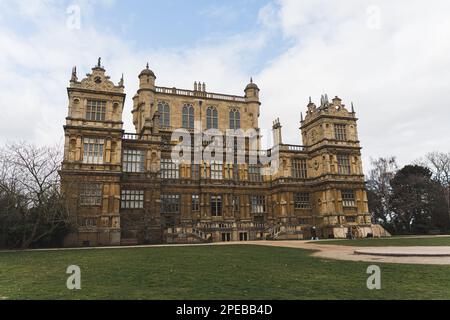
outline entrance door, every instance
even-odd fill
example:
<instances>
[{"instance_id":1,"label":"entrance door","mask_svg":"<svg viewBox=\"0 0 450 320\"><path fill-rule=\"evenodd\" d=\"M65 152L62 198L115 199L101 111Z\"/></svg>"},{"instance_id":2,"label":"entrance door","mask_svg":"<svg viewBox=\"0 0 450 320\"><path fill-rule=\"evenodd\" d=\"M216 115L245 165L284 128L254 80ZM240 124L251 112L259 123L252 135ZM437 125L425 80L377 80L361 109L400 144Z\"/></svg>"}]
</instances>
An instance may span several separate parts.
<instances>
[{"instance_id":1,"label":"entrance door","mask_svg":"<svg viewBox=\"0 0 450 320\"><path fill-rule=\"evenodd\" d=\"M222 240L223 242L227 242L231 241L231 234L229 233L222 233Z\"/></svg>"},{"instance_id":2,"label":"entrance door","mask_svg":"<svg viewBox=\"0 0 450 320\"><path fill-rule=\"evenodd\" d=\"M246 232L240 232L239 235L240 241L248 241L248 233Z\"/></svg>"}]
</instances>

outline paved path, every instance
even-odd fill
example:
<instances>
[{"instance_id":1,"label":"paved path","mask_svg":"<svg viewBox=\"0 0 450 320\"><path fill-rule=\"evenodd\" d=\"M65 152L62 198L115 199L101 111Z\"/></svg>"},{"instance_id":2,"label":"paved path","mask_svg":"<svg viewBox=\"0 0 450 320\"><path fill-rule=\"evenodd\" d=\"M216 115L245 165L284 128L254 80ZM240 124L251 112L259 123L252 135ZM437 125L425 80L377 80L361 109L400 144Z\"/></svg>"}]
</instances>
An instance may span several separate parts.
<instances>
[{"instance_id":1,"label":"paved path","mask_svg":"<svg viewBox=\"0 0 450 320\"><path fill-rule=\"evenodd\" d=\"M409 257L413 256L418 257L450 257L450 247L444 246L410 246L408 247L382 247L358 249L353 252L356 254L361 254L377 256L384 256L405 257Z\"/></svg>"},{"instance_id":2,"label":"paved path","mask_svg":"<svg viewBox=\"0 0 450 320\"><path fill-rule=\"evenodd\" d=\"M242 245L255 245L294 248L310 250L314 250L312 256L329 259L386 263L419 264L450 265L450 253L450 247L358 247L322 244L321 241L250 241L246 242L225 242L206 244L190 244L168 245L149 245L137 246L115 247L99 247L77 248L48 249L26 250L24 251L56 251L79 250L111 249L144 248L171 247L198 246ZM397 250L397 252L412 250L418 252L428 252L435 253L444 252L449 254L446 256L397 256L383 256L373 255L373 252L366 252L372 250L376 252L378 250L383 250L388 253ZM22 251L0 251L0 253L9 252L24 252ZM355 254L355 251L360 251L360 254Z\"/></svg>"},{"instance_id":3,"label":"paved path","mask_svg":"<svg viewBox=\"0 0 450 320\"><path fill-rule=\"evenodd\" d=\"M311 256L330 259L357 261L388 263L413 264L423 264L446 265L450 265L450 247L363 247L365 248L359 247L332 245L320 244L320 241L316 242L302 241L257 241L250 244L282 247L297 248L301 249L316 250ZM362 251L379 250L383 248L385 252L406 252L410 250L423 253L429 250L433 250L434 253L439 252L445 252L447 256L382 256L375 256L371 254L355 254L355 251L362 250Z\"/></svg>"}]
</instances>

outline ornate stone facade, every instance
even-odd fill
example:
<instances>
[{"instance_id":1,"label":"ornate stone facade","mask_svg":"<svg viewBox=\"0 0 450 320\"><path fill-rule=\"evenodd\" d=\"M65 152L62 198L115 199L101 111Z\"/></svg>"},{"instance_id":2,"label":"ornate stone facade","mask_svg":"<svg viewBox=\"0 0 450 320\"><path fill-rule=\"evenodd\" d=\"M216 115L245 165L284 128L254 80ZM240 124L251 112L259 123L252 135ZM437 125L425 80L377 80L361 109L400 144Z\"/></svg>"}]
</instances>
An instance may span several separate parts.
<instances>
[{"instance_id":1,"label":"ornate stone facade","mask_svg":"<svg viewBox=\"0 0 450 320\"><path fill-rule=\"evenodd\" d=\"M224 162L175 163L171 160L172 150L179 142L172 139L174 129L183 128L188 132L203 132L196 129L216 129L224 132L229 129L254 130L259 146L259 131L258 120L260 113L259 88L252 80L244 90L245 96L237 96L207 92L205 83L196 82L192 91L155 86L156 76L147 66L139 75L139 90L133 98L133 122L137 133L128 134L123 131L122 115L125 99L123 78L116 86L110 80L100 62L85 79L78 81L75 67L68 90L69 110L65 127L65 154L61 172L64 190L68 194L75 230L66 239L66 246L115 245L154 243L177 243L269 239L296 239L309 238L315 235L322 238L345 238L349 232L358 237L387 235L381 227L372 225L367 202L357 129L357 120L352 106L350 111L337 96L331 101L324 95L318 107L310 99L305 118L301 120L302 146L282 144L281 123L276 119L273 128L275 146L265 154L278 150L277 170L267 175L261 175L261 164L240 163L236 161ZM234 158L239 152L239 148L233 147ZM243 149L249 150L249 143L245 141Z\"/></svg>"}]
</instances>

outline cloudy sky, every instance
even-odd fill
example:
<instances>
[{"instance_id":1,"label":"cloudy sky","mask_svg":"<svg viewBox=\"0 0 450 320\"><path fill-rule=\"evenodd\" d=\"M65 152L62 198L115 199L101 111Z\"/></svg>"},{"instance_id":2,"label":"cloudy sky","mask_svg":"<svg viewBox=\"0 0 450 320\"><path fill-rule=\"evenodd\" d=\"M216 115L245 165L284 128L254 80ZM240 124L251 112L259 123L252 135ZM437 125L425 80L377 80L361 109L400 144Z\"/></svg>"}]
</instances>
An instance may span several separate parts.
<instances>
[{"instance_id":1,"label":"cloudy sky","mask_svg":"<svg viewBox=\"0 0 450 320\"><path fill-rule=\"evenodd\" d=\"M87 0L72 1L0 0L0 144L16 140L28 140L40 144L61 143L63 134L62 126L67 112L67 88L72 66L78 66L79 77L88 72L100 56L113 81L117 83L123 71L128 98L124 115L125 129L132 132L131 99L137 88L137 76L148 60L157 77L157 85L192 89L194 81L206 82L208 91L242 95L251 75L261 89L262 110L259 127L269 129L273 119L279 117L283 127L284 143L300 144L299 121L301 111L305 111L309 95L317 103L324 92L333 97L338 94L348 106L353 100L359 121L359 129L366 169L370 158L395 154L402 165L412 161L431 151L450 151L450 2L446 0L421 1L415 0L347 0L343 1L327 0L228 0L224 1L186 0L151 1Z\"/></svg>"}]
</instances>

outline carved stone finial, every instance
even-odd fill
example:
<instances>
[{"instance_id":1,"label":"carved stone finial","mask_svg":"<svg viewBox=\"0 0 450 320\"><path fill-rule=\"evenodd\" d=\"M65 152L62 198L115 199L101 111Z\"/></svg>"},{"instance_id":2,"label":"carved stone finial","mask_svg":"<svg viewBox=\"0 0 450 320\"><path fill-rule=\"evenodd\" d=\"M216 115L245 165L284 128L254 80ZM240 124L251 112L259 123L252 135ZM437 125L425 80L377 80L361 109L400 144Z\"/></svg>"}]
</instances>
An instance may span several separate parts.
<instances>
[{"instance_id":1,"label":"carved stone finial","mask_svg":"<svg viewBox=\"0 0 450 320\"><path fill-rule=\"evenodd\" d=\"M329 106L329 102L328 95L326 94L322 95L321 96L321 107L324 108Z\"/></svg>"},{"instance_id":2,"label":"carved stone finial","mask_svg":"<svg viewBox=\"0 0 450 320\"><path fill-rule=\"evenodd\" d=\"M253 83L253 80L251 76L250 83Z\"/></svg>"},{"instance_id":3,"label":"carved stone finial","mask_svg":"<svg viewBox=\"0 0 450 320\"><path fill-rule=\"evenodd\" d=\"M146 67L147 71L149 68L149 63L147 62Z\"/></svg>"},{"instance_id":4,"label":"carved stone finial","mask_svg":"<svg viewBox=\"0 0 450 320\"><path fill-rule=\"evenodd\" d=\"M303 122L304 121L303 114L301 111L301 122Z\"/></svg>"},{"instance_id":5,"label":"carved stone finial","mask_svg":"<svg viewBox=\"0 0 450 320\"><path fill-rule=\"evenodd\" d=\"M75 65L72 69L71 82L75 82L78 81L77 74L77 69Z\"/></svg>"},{"instance_id":6,"label":"carved stone finial","mask_svg":"<svg viewBox=\"0 0 450 320\"><path fill-rule=\"evenodd\" d=\"M281 119L277 118L273 121L273 129L281 128L281 125L280 120Z\"/></svg>"},{"instance_id":7,"label":"carved stone finial","mask_svg":"<svg viewBox=\"0 0 450 320\"><path fill-rule=\"evenodd\" d=\"M98 61L97 67L101 68L101 56L100 58L99 56Z\"/></svg>"},{"instance_id":8,"label":"carved stone finial","mask_svg":"<svg viewBox=\"0 0 450 320\"><path fill-rule=\"evenodd\" d=\"M119 82L119 86L122 87L124 86L124 76L122 72L122 76Z\"/></svg>"},{"instance_id":9,"label":"carved stone finial","mask_svg":"<svg viewBox=\"0 0 450 320\"><path fill-rule=\"evenodd\" d=\"M202 91L205 92L206 92L206 85L203 81L202 87Z\"/></svg>"},{"instance_id":10,"label":"carved stone finial","mask_svg":"<svg viewBox=\"0 0 450 320\"><path fill-rule=\"evenodd\" d=\"M351 102L351 112L354 113L355 113L354 106L353 102Z\"/></svg>"}]
</instances>

